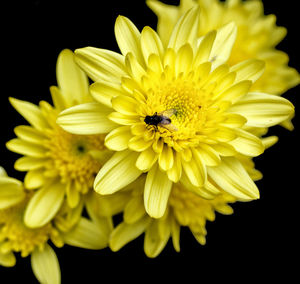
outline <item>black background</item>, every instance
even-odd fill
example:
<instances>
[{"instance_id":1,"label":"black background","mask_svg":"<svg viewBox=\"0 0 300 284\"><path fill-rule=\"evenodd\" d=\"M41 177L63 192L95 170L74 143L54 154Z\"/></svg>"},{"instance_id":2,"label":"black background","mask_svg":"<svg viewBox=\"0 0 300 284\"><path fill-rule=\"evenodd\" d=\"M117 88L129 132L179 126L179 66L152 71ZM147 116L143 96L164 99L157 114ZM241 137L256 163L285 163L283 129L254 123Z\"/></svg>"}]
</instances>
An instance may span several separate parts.
<instances>
[{"instance_id":1,"label":"black background","mask_svg":"<svg viewBox=\"0 0 300 284\"><path fill-rule=\"evenodd\" d=\"M206 245L202 246L197 243L188 230L183 229L181 235L181 252L176 254L170 241L159 257L151 260L144 255L142 236L115 254L108 249L98 251L90 251L66 246L56 250L60 262L62 274L62 283L102 283L106 281L116 282L119 276L124 282L131 281L142 282L146 280L175 280L181 278L187 283L193 282L206 283L221 279L225 282L237 280L242 283L248 279L259 280L264 276L270 280L282 278L288 284L295 274L299 246L297 230L298 224L298 161L299 157L297 128L299 121L297 114L293 122L297 130L290 132L278 126L271 129L270 134L277 134L280 138L279 142L260 157L255 159L257 168L263 172L265 178L257 183L261 193L260 200L247 203L238 203L233 205L235 212L232 216L217 215L216 221L207 223L208 236ZM156 28L156 17L142 0L136 1L96 1L88 0L76 1L28 0L24 1L8 1L1 4L1 92L0 96L1 104L0 164L5 167L9 175L22 178L22 174L15 171L12 166L18 155L8 152L5 147L5 142L14 137L13 127L25 122L10 106L7 97L11 96L37 103L42 99L50 101L49 86L56 85L55 68L58 53L65 48L74 49L90 45L118 51L113 32L115 19L119 14L129 17L140 30L146 25ZM290 55L290 66L300 69L299 45L298 41L299 29L297 1L287 0L285 1L264 1L266 14L273 13L277 15L277 24L288 28L288 35L278 47ZM18 257L17 265L13 268L0 268L0 283L37 283L31 271L29 258L23 259ZM287 92L285 96L297 107L300 103L298 87ZM164 1L168 3L177 3L177 1Z\"/></svg>"}]
</instances>

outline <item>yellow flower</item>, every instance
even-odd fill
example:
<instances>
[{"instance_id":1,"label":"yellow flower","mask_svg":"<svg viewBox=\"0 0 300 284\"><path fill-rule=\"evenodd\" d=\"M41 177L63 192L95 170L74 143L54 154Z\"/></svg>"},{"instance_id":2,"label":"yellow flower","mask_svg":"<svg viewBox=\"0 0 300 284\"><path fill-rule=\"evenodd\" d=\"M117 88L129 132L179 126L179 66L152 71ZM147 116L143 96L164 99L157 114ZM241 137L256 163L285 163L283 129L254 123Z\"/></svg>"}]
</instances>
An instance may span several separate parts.
<instances>
[{"instance_id":1,"label":"yellow flower","mask_svg":"<svg viewBox=\"0 0 300 284\"><path fill-rule=\"evenodd\" d=\"M231 22L217 31L213 31L198 40L196 23L199 19L199 11L194 8L185 13L175 25L166 48L157 34L149 27L145 27L141 34L129 19L119 16L116 21L115 33L122 55L108 50L86 47L75 52L77 62L96 83L90 87L91 94L98 102L83 104L68 109L62 112L57 121L62 128L72 133L89 135L93 134L108 133L105 139L105 146L116 152L112 157L100 170L95 180L94 187L99 194L112 194L136 180L142 173L147 172L144 190L144 203L146 212L152 217L157 218L164 216L173 183L182 182L187 189L191 188L202 196L214 196L220 193L219 188L240 200L251 200L259 197L258 189L236 156L240 154L251 157L260 155L264 150L264 146L259 138L251 133L248 129L269 127L284 121L293 114L293 105L284 98L268 94L249 91L252 85L263 73L264 65L262 61L251 59L241 62L231 67L226 63L236 36L236 26Z\"/></svg>"},{"instance_id":2,"label":"yellow flower","mask_svg":"<svg viewBox=\"0 0 300 284\"><path fill-rule=\"evenodd\" d=\"M145 175L143 175L134 182L121 191L124 196L122 202L119 200L115 200L123 212L123 221L115 227L111 234L109 244L110 248L114 251L118 251L122 247L145 232L144 245L144 251L148 257L156 257L164 248L171 237L174 248L178 253L180 250L180 231L181 227L188 227L196 239L201 245L205 245L206 241L206 221L214 221L216 216L215 212L227 215L232 214L233 210L229 204L237 201L234 197L224 192L219 194L213 199L208 199L209 195L204 198L191 190L194 188L186 188L183 183L173 184L168 203L164 216L158 219L152 218L147 214L143 205L143 190L145 182ZM251 158L243 155L238 155L238 159L243 165L250 177L255 181L261 179L262 175L255 167ZM277 138L273 136L267 138L263 138L262 142L267 149L277 142ZM218 191L222 192L221 187Z\"/></svg>"},{"instance_id":3,"label":"yellow flower","mask_svg":"<svg viewBox=\"0 0 300 284\"><path fill-rule=\"evenodd\" d=\"M10 102L19 113L29 122L30 126L24 125L15 127L15 132L18 138L10 140L7 144L7 148L24 156L16 161L15 168L20 171L27 171L24 182L26 189L34 190L33 196L29 202L25 214L25 223L32 228L42 226L51 220L60 209L66 195L68 204L71 208L75 208L80 203L82 196L88 193L93 184L95 175L98 173L103 161L107 159L109 152L104 145L104 135L96 135L85 136L69 134L55 123L59 112L74 105L92 101L92 97L89 94L87 77L74 62L74 54L69 50L65 50L60 53L57 63L57 75L58 87L54 86L50 87L54 107L42 100L38 106L28 102L10 98ZM94 155L97 159L91 156Z\"/></svg>"},{"instance_id":4,"label":"yellow flower","mask_svg":"<svg viewBox=\"0 0 300 284\"><path fill-rule=\"evenodd\" d=\"M275 15L264 16L262 1L252 1L230 0L222 2L218 0L181 0L179 6L168 5L155 0L148 0L146 4L158 15L158 23L157 30L165 47L171 35L172 30L180 16L190 8L196 6L200 6L200 19L198 27L198 36L200 37L215 29L219 28L231 21L235 22L238 30L237 37L230 56L227 63L232 66L241 61L251 58L259 59L265 61L265 73L251 86L251 91L265 92L271 94L280 95L300 83L300 75L295 69L288 66L289 59L287 54L274 48L286 35L286 28L276 26L276 19ZM293 126L289 118L281 124L288 129L292 130Z\"/></svg>"},{"instance_id":5,"label":"yellow flower","mask_svg":"<svg viewBox=\"0 0 300 284\"><path fill-rule=\"evenodd\" d=\"M108 242L108 237L112 228L107 229L110 221L102 217L102 223L99 227L101 217L89 219L81 217L82 205L75 209L71 209L66 206L59 212L53 222L49 222L38 228L30 228L26 226L23 220L27 204L32 198L33 192L25 190L22 183L18 180L7 176L4 170L0 166L0 264L7 267L14 266L16 262L15 253L20 253L22 257L31 256L31 263L33 271L37 278L42 283L60 283L60 270L58 260L54 251L48 243L51 240L56 247L61 247L65 244L71 245L88 249L100 249L106 247Z\"/></svg>"}]
</instances>

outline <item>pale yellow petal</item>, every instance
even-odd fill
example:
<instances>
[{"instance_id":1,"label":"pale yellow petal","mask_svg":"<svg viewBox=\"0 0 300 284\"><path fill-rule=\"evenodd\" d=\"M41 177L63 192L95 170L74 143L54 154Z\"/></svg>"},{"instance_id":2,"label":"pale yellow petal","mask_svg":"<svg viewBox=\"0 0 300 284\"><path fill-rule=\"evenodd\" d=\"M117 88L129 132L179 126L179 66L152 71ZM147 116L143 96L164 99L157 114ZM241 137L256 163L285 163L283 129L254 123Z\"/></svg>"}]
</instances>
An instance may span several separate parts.
<instances>
[{"instance_id":1,"label":"pale yellow petal","mask_svg":"<svg viewBox=\"0 0 300 284\"><path fill-rule=\"evenodd\" d=\"M41 250L37 249L32 252L31 257L31 266L34 274L40 283L47 284L60 284L61 282L61 274L58 259L54 251L50 246L46 244L44 248Z\"/></svg>"},{"instance_id":2,"label":"pale yellow petal","mask_svg":"<svg viewBox=\"0 0 300 284\"><path fill-rule=\"evenodd\" d=\"M118 112L113 112L109 114L108 117L111 122L114 122L118 124L125 125L132 125L140 122L140 116L138 115L125 115Z\"/></svg>"},{"instance_id":3,"label":"pale yellow petal","mask_svg":"<svg viewBox=\"0 0 300 284\"><path fill-rule=\"evenodd\" d=\"M127 73L124 62L125 62L125 58L120 54L109 50L97 48L89 47L79 49L75 50L75 58L76 62L93 81L103 80L108 81L119 82L121 77L127 75Z\"/></svg>"},{"instance_id":4,"label":"pale yellow petal","mask_svg":"<svg viewBox=\"0 0 300 284\"><path fill-rule=\"evenodd\" d=\"M167 174L159 169L158 165L154 165L148 173L145 184L144 195L144 202L145 208L147 212L151 217L155 218L159 218L163 216L165 212L167 205L172 186L172 181L168 179Z\"/></svg>"},{"instance_id":5,"label":"pale yellow petal","mask_svg":"<svg viewBox=\"0 0 300 284\"><path fill-rule=\"evenodd\" d=\"M205 144L201 144L199 148L195 148L194 151L194 155L198 155L202 159L204 164L208 166L215 166L219 164L221 160L219 154L210 146Z\"/></svg>"},{"instance_id":6,"label":"pale yellow petal","mask_svg":"<svg viewBox=\"0 0 300 284\"><path fill-rule=\"evenodd\" d=\"M150 141L145 141L144 137L137 136L133 136L129 141L128 145L129 149L133 150L134 151L140 152L144 151L150 147L153 143L153 141L149 140Z\"/></svg>"},{"instance_id":7,"label":"pale yellow petal","mask_svg":"<svg viewBox=\"0 0 300 284\"><path fill-rule=\"evenodd\" d=\"M182 160L182 165L183 169L190 181L192 185L196 187L200 187L204 185L206 178L206 167L202 164L204 163L200 160L201 158L195 153L192 159L188 162Z\"/></svg>"},{"instance_id":8,"label":"pale yellow petal","mask_svg":"<svg viewBox=\"0 0 300 284\"><path fill-rule=\"evenodd\" d=\"M60 208L64 199L65 192L66 188L65 189L66 185L59 182L49 184L36 192L33 196L29 202L25 211L24 217L24 221L27 226L33 228L41 227L51 220L56 214Z\"/></svg>"},{"instance_id":9,"label":"pale yellow petal","mask_svg":"<svg viewBox=\"0 0 300 284\"><path fill-rule=\"evenodd\" d=\"M24 179L24 184L25 188L30 189L35 189L44 185L45 181L45 176L42 174L44 173L44 169L38 169L34 170L28 171Z\"/></svg>"},{"instance_id":10,"label":"pale yellow petal","mask_svg":"<svg viewBox=\"0 0 300 284\"><path fill-rule=\"evenodd\" d=\"M250 80L254 83L256 80L260 78L263 73L265 69L265 62L260 60L254 59L248 59L231 67L231 69L229 70L236 72L236 82L242 81L245 80Z\"/></svg>"},{"instance_id":11,"label":"pale yellow petal","mask_svg":"<svg viewBox=\"0 0 300 284\"><path fill-rule=\"evenodd\" d=\"M265 148L265 149L269 148L278 142L278 137L276 136L268 136L270 137L261 138L261 141Z\"/></svg>"},{"instance_id":12,"label":"pale yellow petal","mask_svg":"<svg viewBox=\"0 0 300 284\"><path fill-rule=\"evenodd\" d=\"M109 244L110 247L112 251L117 251L120 249L125 245L131 241L132 241L145 232L146 228L150 225L151 219L147 216L145 216L145 217L136 222L131 224L127 224L123 222L116 227L113 231L110 237Z\"/></svg>"},{"instance_id":13,"label":"pale yellow petal","mask_svg":"<svg viewBox=\"0 0 300 284\"><path fill-rule=\"evenodd\" d=\"M129 184L138 178L142 173L135 165L138 154L134 152L125 150L121 152L116 152L107 162L101 169L95 179L94 186L95 191L103 195L107 194L111 194L121 189Z\"/></svg>"},{"instance_id":14,"label":"pale yellow petal","mask_svg":"<svg viewBox=\"0 0 300 284\"><path fill-rule=\"evenodd\" d=\"M294 106L286 99L282 97L268 94L258 93L249 93L244 97L240 100L227 111L237 113L244 116L247 120L246 126L263 127L268 127L273 126L282 122L290 117L294 112Z\"/></svg>"},{"instance_id":15,"label":"pale yellow petal","mask_svg":"<svg viewBox=\"0 0 300 284\"><path fill-rule=\"evenodd\" d=\"M210 56L210 60L213 64L213 69L227 61L231 53L232 48L236 38L237 32L237 28L235 24L236 23L231 22L216 31L218 32L217 33Z\"/></svg>"},{"instance_id":16,"label":"pale yellow petal","mask_svg":"<svg viewBox=\"0 0 300 284\"><path fill-rule=\"evenodd\" d=\"M64 99L64 97L61 92L57 86L51 86L50 89L50 91L53 103L55 107L58 111L61 111L65 109L66 107L66 103Z\"/></svg>"},{"instance_id":17,"label":"pale yellow petal","mask_svg":"<svg viewBox=\"0 0 300 284\"><path fill-rule=\"evenodd\" d=\"M75 62L74 55L71 50L66 49L61 51L59 55L57 60L56 71L57 80L59 88L63 96L64 101L66 107L70 107L76 104L87 102L89 94L88 91L88 87L89 85L87 76L85 74L79 67Z\"/></svg>"},{"instance_id":18,"label":"pale yellow petal","mask_svg":"<svg viewBox=\"0 0 300 284\"><path fill-rule=\"evenodd\" d=\"M18 153L18 154L27 155L31 157L38 158L45 158L46 152L48 150L41 145L33 144L30 142L28 142L17 138L11 140L6 143L6 147L11 151Z\"/></svg>"},{"instance_id":19,"label":"pale yellow petal","mask_svg":"<svg viewBox=\"0 0 300 284\"><path fill-rule=\"evenodd\" d=\"M149 171L156 161L157 161L158 157L157 153L154 152L152 148L149 148L144 151L141 152L136 161L136 167L142 171L144 172Z\"/></svg>"},{"instance_id":20,"label":"pale yellow petal","mask_svg":"<svg viewBox=\"0 0 300 284\"><path fill-rule=\"evenodd\" d=\"M5 176L1 176L0 179L0 209L6 208L18 203L24 199L25 195L24 189L22 184L19 180Z\"/></svg>"},{"instance_id":21,"label":"pale yellow petal","mask_svg":"<svg viewBox=\"0 0 300 284\"><path fill-rule=\"evenodd\" d=\"M81 217L78 223L75 228L63 235L63 239L65 243L69 245L86 249L91 249L96 250L105 248L108 244L108 235L103 232L99 226L86 218Z\"/></svg>"},{"instance_id":22,"label":"pale yellow petal","mask_svg":"<svg viewBox=\"0 0 300 284\"><path fill-rule=\"evenodd\" d=\"M22 157L17 160L14 165L14 168L19 171L25 171L34 170L42 167L47 163L48 159L49 158L38 158L30 157L24 156L26 157Z\"/></svg>"},{"instance_id":23,"label":"pale yellow petal","mask_svg":"<svg viewBox=\"0 0 300 284\"><path fill-rule=\"evenodd\" d=\"M162 60L162 58L164 51L163 45L160 38L154 30L147 26L142 30L141 35L141 47L145 62L148 63L149 56L153 54L154 54L158 55Z\"/></svg>"},{"instance_id":24,"label":"pale yellow petal","mask_svg":"<svg viewBox=\"0 0 300 284\"><path fill-rule=\"evenodd\" d=\"M242 154L253 157L257 156L263 153L265 148L264 147L260 139L256 136L248 132L241 129L235 128L235 133L237 134L237 138L229 142L228 143L235 148L235 150Z\"/></svg>"},{"instance_id":25,"label":"pale yellow petal","mask_svg":"<svg viewBox=\"0 0 300 284\"><path fill-rule=\"evenodd\" d=\"M129 73L134 80L138 83L140 83L141 82L143 77L147 74L145 70L141 64L139 62L135 56L131 53L127 53L126 57L125 58L125 64L127 68Z\"/></svg>"},{"instance_id":26,"label":"pale yellow petal","mask_svg":"<svg viewBox=\"0 0 300 284\"><path fill-rule=\"evenodd\" d=\"M4 253L4 254L0 252L0 265L3 266L7 267L11 267L15 266L16 262L16 258L13 252Z\"/></svg>"},{"instance_id":27,"label":"pale yellow petal","mask_svg":"<svg viewBox=\"0 0 300 284\"><path fill-rule=\"evenodd\" d=\"M111 103L111 99L115 97L120 95L124 95L125 91L123 90L121 85L120 82L103 81L99 81L97 82L96 82L91 85L89 91L90 89L91 94L95 100L109 107L112 107Z\"/></svg>"},{"instance_id":28,"label":"pale yellow petal","mask_svg":"<svg viewBox=\"0 0 300 284\"><path fill-rule=\"evenodd\" d=\"M176 252L180 252L180 226L177 222L175 218L171 218L171 234L173 246L176 251Z\"/></svg>"},{"instance_id":29,"label":"pale yellow petal","mask_svg":"<svg viewBox=\"0 0 300 284\"><path fill-rule=\"evenodd\" d=\"M160 168L164 171L166 171L172 168L174 163L174 157L172 148L165 144L163 149L159 156L159 160L158 160Z\"/></svg>"},{"instance_id":30,"label":"pale yellow petal","mask_svg":"<svg viewBox=\"0 0 300 284\"><path fill-rule=\"evenodd\" d=\"M131 97L122 95L116 97L111 99L112 106L114 110L123 114L128 115L137 115L137 111L138 105L136 100Z\"/></svg>"},{"instance_id":31,"label":"pale yellow petal","mask_svg":"<svg viewBox=\"0 0 300 284\"><path fill-rule=\"evenodd\" d=\"M46 138L46 136L42 133L44 132L39 131L31 126L21 125L14 128L15 135L16 134L20 139L36 144L43 144L43 143Z\"/></svg>"},{"instance_id":32,"label":"pale yellow petal","mask_svg":"<svg viewBox=\"0 0 300 284\"><path fill-rule=\"evenodd\" d=\"M207 167L208 174L212 179L220 188L238 199L247 201L248 200L259 199L259 192L255 184L246 171L242 165L236 158L232 157L224 157L221 164L215 167Z\"/></svg>"},{"instance_id":33,"label":"pale yellow petal","mask_svg":"<svg viewBox=\"0 0 300 284\"><path fill-rule=\"evenodd\" d=\"M196 7L189 10L179 19L174 28L170 37L168 48L172 48L176 51L182 46L188 43L193 47L195 46L196 42L197 35L198 29L199 13L199 9L200 8Z\"/></svg>"},{"instance_id":34,"label":"pale yellow petal","mask_svg":"<svg viewBox=\"0 0 300 284\"><path fill-rule=\"evenodd\" d=\"M105 138L105 146L110 149L116 151L122 151L128 148L128 143L132 136L130 129L130 126L121 126L111 131Z\"/></svg>"},{"instance_id":35,"label":"pale yellow petal","mask_svg":"<svg viewBox=\"0 0 300 284\"><path fill-rule=\"evenodd\" d=\"M45 130L45 128L49 128L47 121L44 117L39 107L29 102L20 100L13 98L10 97L9 100L12 105L29 123L34 127L40 130Z\"/></svg>"},{"instance_id":36,"label":"pale yellow petal","mask_svg":"<svg viewBox=\"0 0 300 284\"><path fill-rule=\"evenodd\" d=\"M72 107L63 111L58 117L57 122L62 128L69 132L76 134L85 134L83 135L94 134L107 133L116 127L115 123L108 119L108 114L112 112L112 109L99 103L87 103Z\"/></svg>"},{"instance_id":37,"label":"pale yellow petal","mask_svg":"<svg viewBox=\"0 0 300 284\"><path fill-rule=\"evenodd\" d=\"M129 52L132 53L141 65L144 65L144 60L141 49L140 44L140 40L141 36L140 33L134 24L127 18L123 16L118 16L115 23L115 34L118 45L123 55L126 56Z\"/></svg>"},{"instance_id":38,"label":"pale yellow petal","mask_svg":"<svg viewBox=\"0 0 300 284\"><path fill-rule=\"evenodd\" d=\"M179 181L181 177L182 171L181 156L178 152L174 152L173 154L174 156L174 160L172 168L170 168L167 172L168 178L175 183Z\"/></svg>"},{"instance_id":39,"label":"pale yellow petal","mask_svg":"<svg viewBox=\"0 0 300 284\"><path fill-rule=\"evenodd\" d=\"M142 197L140 196L136 196L138 197L132 197L130 201L129 201L124 209L124 214L123 216L124 220L127 224L131 224L136 222L139 220L146 214Z\"/></svg>"}]
</instances>

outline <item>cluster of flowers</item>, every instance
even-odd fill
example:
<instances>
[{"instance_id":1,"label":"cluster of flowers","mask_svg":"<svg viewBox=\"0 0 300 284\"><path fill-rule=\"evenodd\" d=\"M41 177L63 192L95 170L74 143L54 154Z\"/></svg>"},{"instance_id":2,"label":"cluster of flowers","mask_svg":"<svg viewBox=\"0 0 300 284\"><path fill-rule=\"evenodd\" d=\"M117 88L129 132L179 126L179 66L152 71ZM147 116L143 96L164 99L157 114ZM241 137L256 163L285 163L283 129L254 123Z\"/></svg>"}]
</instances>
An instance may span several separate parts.
<instances>
[{"instance_id":1,"label":"cluster of flowers","mask_svg":"<svg viewBox=\"0 0 300 284\"><path fill-rule=\"evenodd\" d=\"M215 0L182 0L178 7L167 5L155 0L146 3L158 16L157 32L147 26L140 32L128 18L119 15L115 24L115 35L121 53L93 47L61 51L57 61L57 86L50 87L53 105L41 100L39 106L10 97L10 103L30 124L15 127L16 138L7 142L7 149L22 155L15 163L15 169L26 173L23 182L7 176L4 169L0 169L0 265L15 266L15 252L24 257L30 255L33 272L41 283L60 283L60 269L56 255L48 242L59 248L66 244L87 249L101 249L109 246L114 252L144 233L144 251L148 257L156 257L163 249L170 238L176 251L180 251L180 227L187 226L198 242L204 246L206 239L206 222L215 220L215 212L230 215L233 211L229 203L259 199L259 192L254 182L263 176L255 167L252 159L277 142L276 136L265 137L269 127L279 124L292 131L293 105L280 95L300 82L300 77L295 69L288 67L288 55L274 48L286 35L286 29L275 25L275 15L264 16L262 1L229 0L222 2ZM112 217L123 212L123 220L118 224L113 224ZM94 81L89 87L89 78Z\"/></svg>"}]
</instances>

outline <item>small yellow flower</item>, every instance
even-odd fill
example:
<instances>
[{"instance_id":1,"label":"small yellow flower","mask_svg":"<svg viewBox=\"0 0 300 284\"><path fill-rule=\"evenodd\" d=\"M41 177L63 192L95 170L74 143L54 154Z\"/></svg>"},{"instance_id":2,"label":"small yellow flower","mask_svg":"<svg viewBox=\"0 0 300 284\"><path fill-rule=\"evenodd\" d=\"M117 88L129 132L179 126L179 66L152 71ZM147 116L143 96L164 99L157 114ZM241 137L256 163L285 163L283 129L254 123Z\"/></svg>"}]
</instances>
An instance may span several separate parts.
<instances>
[{"instance_id":1,"label":"small yellow flower","mask_svg":"<svg viewBox=\"0 0 300 284\"><path fill-rule=\"evenodd\" d=\"M260 155L264 150L264 145L258 137L250 132L254 129L263 129L277 124L289 118L295 112L292 104L282 97L256 92L249 92L252 85L263 73L264 65L262 61L251 59L241 62L231 67L226 64L236 37L236 27L234 23L230 23L218 30L209 33L199 40L195 23L199 20L199 11L195 8L185 13L175 25L167 47L163 45L157 33L149 27L145 27L141 34L130 20L121 16L116 19L115 32L118 44L123 55L106 50L87 47L76 51L76 59L78 63L96 83L91 86L91 93L97 102L84 104L69 108L61 113L57 121L62 128L74 134L93 134L108 133L105 139L106 148L117 151L112 157L100 170L95 180L94 187L99 194L112 194L136 180L142 173L148 172L143 193L146 212L152 217L157 218L164 216L172 189L172 183L183 182L186 188L191 188L204 197L208 194L212 197L220 193L218 188L240 200L251 200L259 197L258 189L236 156L240 154L251 157Z\"/></svg>"},{"instance_id":2,"label":"small yellow flower","mask_svg":"<svg viewBox=\"0 0 300 284\"><path fill-rule=\"evenodd\" d=\"M82 204L73 210L65 203L52 222L49 222L38 228L28 228L24 222L24 216L28 202L33 198L33 192L25 190L22 182L11 177L7 177L5 172L0 166L0 265L9 267L14 266L16 262L15 253L20 253L21 257L26 257L30 255L32 268L35 275L41 283L60 283L60 269L57 257L54 251L48 243L51 240L56 247L61 247L66 244L87 249L101 249L107 246L109 235L112 229L110 218L98 216L92 212L91 220L81 216L82 208Z\"/></svg>"},{"instance_id":3,"label":"small yellow flower","mask_svg":"<svg viewBox=\"0 0 300 284\"><path fill-rule=\"evenodd\" d=\"M166 46L177 21L187 10L195 6L200 6L200 19L198 27L198 37L203 36L212 30L215 30L232 21L236 22L237 28L237 37L230 56L227 63L232 66L241 61L251 58L259 59L265 62L265 73L251 86L251 91L265 92L271 94L280 95L300 83L300 76L297 70L288 66L288 55L274 47L286 36L286 28L276 26L276 15L264 15L263 4L261 0L255 1L227 0L223 2L216 0L181 0L179 6L168 5L156 0L148 0L146 4L158 15L158 24L157 29L164 45ZM290 119L282 123L281 125L292 131L293 126Z\"/></svg>"},{"instance_id":4,"label":"small yellow flower","mask_svg":"<svg viewBox=\"0 0 300 284\"><path fill-rule=\"evenodd\" d=\"M29 202L25 214L25 223L32 228L42 226L51 220L60 209L66 195L68 204L72 208L78 207L83 195L88 193L93 184L95 176L109 155L109 151L104 147L104 135L94 135L86 136L70 134L55 123L60 111L75 105L92 101L88 88L88 81L87 77L74 62L74 54L69 50L65 50L60 53L57 63L57 75L58 87L54 86L50 87L54 107L42 100L39 106L10 97L10 102L19 113L29 122L30 126L24 125L15 127L15 132L18 138L10 140L7 144L7 148L24 156L16 161L15 168L21 171L27 171L24 182L26 188L34 191L33 197Z\"/></svg>"}]
</instances>

